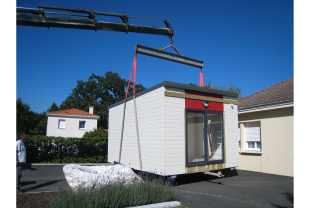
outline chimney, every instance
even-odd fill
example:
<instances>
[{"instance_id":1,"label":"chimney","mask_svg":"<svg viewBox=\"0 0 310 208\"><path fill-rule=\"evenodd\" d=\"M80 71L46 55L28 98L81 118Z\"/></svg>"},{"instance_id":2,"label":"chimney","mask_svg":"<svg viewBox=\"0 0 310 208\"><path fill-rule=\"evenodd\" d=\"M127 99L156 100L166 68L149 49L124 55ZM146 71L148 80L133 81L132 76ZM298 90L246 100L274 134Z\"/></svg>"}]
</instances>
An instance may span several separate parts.
<instances>
[{"instance_id":1,"label":"chimney","mask_svg":"<svg viewBox=\"0 0 310 208\"><path fill-rule=\"evenodd\" d=\"M89 106L89 113L92 114L93 114L93 110L94 106Z\"/></svg>"}]
</instances>

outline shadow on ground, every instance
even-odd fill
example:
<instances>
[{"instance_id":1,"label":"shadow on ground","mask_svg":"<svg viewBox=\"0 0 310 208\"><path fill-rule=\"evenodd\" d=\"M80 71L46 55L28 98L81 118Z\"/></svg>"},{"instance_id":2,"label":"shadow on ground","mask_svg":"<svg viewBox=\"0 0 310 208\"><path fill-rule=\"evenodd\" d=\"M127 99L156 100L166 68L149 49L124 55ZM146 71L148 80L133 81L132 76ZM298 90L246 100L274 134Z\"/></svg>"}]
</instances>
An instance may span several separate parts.
<instances>
[{"instance_id":1,"label":"shadow on ground","mask_svg":"<svg viewBox=\"0 0 310 208\"><path fill-rule=\"evenodd\" d=\"M214 180L219 178L220 177L205 174L203 173L192 173L190 174L185 174L177 175L177 176L175 180L174 185L182 185L199 182L204 181L221 185L225 185L221 182L210 181L210 180ZM132 169L136 174L142 177L145 176L149 176L147 177L151 178L155 177L158 178L163 176L157 174L141 171L140 170ZM224 176L225 178L230 177L238 176L236 169L232 170L228 169L223 169L225 170L221 170L221 172ZM164 176L166 180L171 176Z\"/></svg>"},{"instance_id":2,"label":"shadow on ground","mask_svg":"<svg viewBox=\"0 0 310 208\"><path fill-rule=\"evenodd\" d=\"M33 184L36 184L36 181L29 181L25 182L20 182L21 184L21 186L25 186Z\"/></svg>"},{"instance_id":3,"label":"shadow on ground","mask_svg":"<svg viewBox=\"0 0 310 208\"><path fill-rule=\"evenodd\" d=\"M292 193L287 192L283 193L283 196L284 194L287 200L291 205L291 206L287 207L289 206L276 205L278 204L271 203L274 207L279 208L290 208L294 207L294 197Z\"/></svg>"},{"instance_id":4,"label":"shadow on ground","mask_svg":"<svg viewBox=\"0 0 310 208\"><path fill-rule=\"evenodd\" d=\"M61 181L66 180L64 179L62 180L58 180L52 181L37 185L37 186L30 187L28 188L23 189L22 188L23 192L27 192L37 189L44 187L46 187L57 183ZM30 182L30 184L36 184L36 181L32 181L28 182L25 182L21 184L24 185L24 183L28 183L27 186Z\"/></svg>"},{"instance_id":5,"label":"shadow on ground","mask_svg":"<svg viewBox=\"0 0 310 208\"><path fill-rule=\"evenodd\" d=\"M220 178L219 177L210 175L207 175L203 173L191 173L193 174L188 174L178 175L176 179L177 186L178 185L183 185L187 184L200 182L204 181L220 185L225 185L221 182L217 182L213 180ZM238 172L235 170L225 169L221 171L225 178L230 177L238 176Z\"/></svg>"}]
</instances>

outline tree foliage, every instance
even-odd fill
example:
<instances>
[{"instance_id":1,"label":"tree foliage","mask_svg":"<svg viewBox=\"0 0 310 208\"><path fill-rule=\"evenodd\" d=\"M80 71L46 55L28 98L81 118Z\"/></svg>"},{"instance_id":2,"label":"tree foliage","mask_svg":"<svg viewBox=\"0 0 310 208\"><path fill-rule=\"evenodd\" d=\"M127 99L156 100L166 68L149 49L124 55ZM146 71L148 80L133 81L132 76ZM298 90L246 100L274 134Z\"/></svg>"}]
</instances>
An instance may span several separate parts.
<instances>
[{"instance_id":1,"label":"tree foliage","mask_svg":"<svg viewBox=\"0 0 310 208\"><path fill-rule=\"evenodd\" d=\"M47 113L48 112L58 111L59 109L56 103L54 101L53 103L50 107L50 108L47 109Z\"/></svg>"},{"instance_id":2,"label":"tree foliage","mask_svg":"<svg viewBox=\"0 0 310 208\"><path fill-rule=\"evenodd\" d=\"M101 127L98 127L98 128L92 131L85 132L83 136L83 138L91 138L95 137L104 138L108 138L108 132L103 129L105 128Z\"/></svg>"},{"instance_id":3,"label":"tree foliage","mask_svg":"<svg viewBox=\"0 0 310 208\"><path fill-rule=\"evenodd\" d=\"M95 114L101 117L98 120L98 127L108 128L108 106L117 102L125 98L126 90L128 82L120 77L117 73L109 71L105 73L105 77L93 74L93 72L87 81L77 80L77 85L72 91L66 99L62 103L59 108L59 110L74 108L88 112L90 106L94 106L94 114ZM137 93L145 89L147 89L140 84L135 84L136 92ZM133 94L132 84L131 82L129 91L129 96Z\"/></svg>"},{"instance_id":4,"label":"tree foliage","mask_svg":"<svg viewBox=\"0 0 310 208\"><path fill-rule=\"evenodd\" d=\"M217 85L213 84L213 86L211 81L207 84L209 85L204 85L205 88L208 88L213 89L226 91L231 92L238 93L239 95L238 99L242 98L241 91L241 87L235 85L231 83L228 86L224 85ZM197 86L198 85L194 84L190 83L189 85Z\"/></svg>"},{"instance_id":5,"label":"tree foliage","mask_svg":"<svg viewBox=\"0 0 310 208\"><path fill-rule=\"evenodd\" d=\"M46 131L47 119L46 114L45 112L41 113L37 113L33 111L30 110L30 108L29 104L25 103L20 99L22 98L18 98L16 102L16 134L23 132L30 135L46 135Z\"/></svg>"}]
</instances>

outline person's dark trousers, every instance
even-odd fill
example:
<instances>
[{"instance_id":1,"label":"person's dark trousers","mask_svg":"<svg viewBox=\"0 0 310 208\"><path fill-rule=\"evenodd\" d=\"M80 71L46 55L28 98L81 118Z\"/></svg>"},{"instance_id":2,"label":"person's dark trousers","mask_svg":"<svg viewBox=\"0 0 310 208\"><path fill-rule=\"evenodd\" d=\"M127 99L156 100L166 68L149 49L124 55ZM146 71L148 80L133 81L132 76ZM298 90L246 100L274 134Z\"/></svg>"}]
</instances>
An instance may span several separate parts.
<instances>
[{"instance_id":1,"label":"person's dark trousers","mask_svg":"<svg viewBox=\"0 0 310 208\"><path fill-rule=\"evenodd\" d=\"M26 164L27 163L19 163L16 167L16 189L20 191L21 191L21 185L20 180L22 175L22 171Z\"/></svg>"}]
</instances>

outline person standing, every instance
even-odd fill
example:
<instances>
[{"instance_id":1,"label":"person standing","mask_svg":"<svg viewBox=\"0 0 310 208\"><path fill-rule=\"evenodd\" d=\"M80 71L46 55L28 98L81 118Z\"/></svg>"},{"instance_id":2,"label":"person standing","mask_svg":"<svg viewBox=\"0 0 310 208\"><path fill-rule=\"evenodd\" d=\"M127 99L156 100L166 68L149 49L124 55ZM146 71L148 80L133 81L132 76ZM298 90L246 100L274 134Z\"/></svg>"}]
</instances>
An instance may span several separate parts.
<instances>
[{"instance_id":1,"label":"person standing","mask_svg":"<svg viewBox=\"0 0 310 208\"><path fill-rule=\"evenodd\" d=\"M26 141L26 136L24 132L23 132L19 134L19 140L16 141L16 183L17 193L22 193L20 181L22 174L23 169L26 165L26 148L24 144Z\"/></svg>"}]
</instances>

